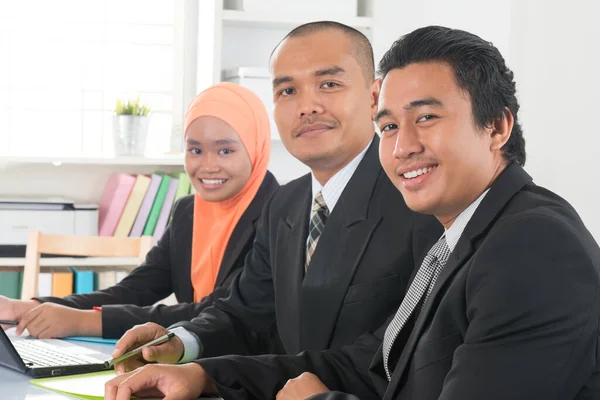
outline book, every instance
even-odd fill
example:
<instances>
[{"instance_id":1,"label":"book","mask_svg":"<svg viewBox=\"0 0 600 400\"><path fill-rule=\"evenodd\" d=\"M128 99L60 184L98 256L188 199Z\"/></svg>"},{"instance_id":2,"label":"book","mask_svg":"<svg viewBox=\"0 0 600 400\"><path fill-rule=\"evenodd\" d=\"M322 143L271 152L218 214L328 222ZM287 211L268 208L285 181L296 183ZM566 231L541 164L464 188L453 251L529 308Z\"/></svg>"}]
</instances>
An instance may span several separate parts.
<instances>
[{"instance_id":1,"label":"book","mask_svg":"<svg viewBox=\"0 0 600 400\"><path fill-rule=\"evenodd\" d=\"M21 295L22 281L23 272L12 268L10 270L6 269L0 270L0 295L15 299L20 299Z\"/></svg>"},{"instance_id":2,"label":"book","mask_svg":"<svg viewBox=\"0 0 600 400\"><path fill-rule=\"evenodd\" d=\"M52 274L52 296L57 297L64 297L73 294L73 276L72 272L56 272Z\"/></svg>"},{"instance_id":3,"label":"book","mask_svg":"<svg viewBox=\"0 0 600 400\"><path fill-rule=\"evenodd\" d=\"M142 235L147 236L152 236L154 232L161 211L172 179L173 178L167 175L163 175L162 179L149 215Z\"/></svg>"},{"instance_id":4,"label":"book","mask_svg":"<svg viewBox=\"0 0 600 400\"><path fill-rule=\"evenodd\" d=\"M30 383L38 387L42 388L80 399L91 400L99 399L104 399L104 390L106 382L116 377L115 371L105 371L101 372L91 373L53 378L31 379Z\"/></svg>"},{"instance_id":5,"label":"book","mask_svg":"<svg viewBox=\"0 0 600 400\"><path fill-rule=\"evenodd\" d=\"M153 243L156 244L163 234L165 230L170 217L171 211L176 195L177 188L179 187L179 180L174 178L171 180L167 194L157 222L155 230L153 236Z\"/></svg>"},{"instance_id":6,"label":"book","mask_svg":"<svg viewBox=\"0 0 600 400\"><path fill-rule=\"evenodd\" d=\"M128 276L128 271L116 271L116 283L117 283L121 282L124 278Z\"/></svg>"},{"instance_id":7,"label":"book","mask_svg":"<svg viewBox=\"0 0 600 400\"><path fill-rule=\"evenodd\" d=\"M132 237L139 237L142 235L143 231L148 219L149 215L157 194L162 178L159 174L152 174L149 186L138 213L130 233L129 236Z\"/></svg>"},{"instance_id":8,"label":"book","mask_svg":"<svg viewBox=\"0 0 600 400\"><path fill-rule=\"evenodd\" d=\"M150 178L144 175L137 175L136 181L130 195L116 228L113 236L118 237L128 237L136 217L139 211L145 195L151 182Z\"/></svg>"},{"instance_id":9,"label":"book","mask_svg":"<svg viewBox=\"0 0 600 400\"><path fill-rule=\"evenodd\" d=\"M97 285L96 290L101 290L106 289L113 286L117 284L116 275L116 271L101 271L97 272Z\"/></svg>"},{"instance_id":10,"label":"book","mask_svg":"<svg viewBox=\"0 0 600 400\"><path fill-rule=\"evenodd\" d=\"M105 186L98 208L98 236L113 236L118 223L123 212L130 194L136 181L135 176L127 174L115 173L110 176Z\"/></svg>"},{"instance_id":11,"label":"book","mask_svg":"<svg viewBox=\"0 0 600 400\"><path fill-rule=\"evenodd\" d=\"M83 294L90 293L94 291L96 286L96 276L95 272L91 271L79 271L72 267L71 267L74 277L74 293L79 294Z\"/></svg>"},{"instance_id":12,"label":"book","mask_svg":"<svg viewBox=\"0 0 600 400\"><path fill-rule=\"evenodd\" d=\"M186 172L175 173L174 176L177 180L178 178L179 183L174 199L173 204L182 197L186 196L190 194L191 187L191 183L188 176Z\"/></svg>"},{"instance_id":13,"label":"book","mask_svg":"<svg viewBox=\"0 0 600 400\"><path fill-rule=\"evenodd\" d=\"M38 297L48 297L52 296L52 273L44 272L46 273L39 273L38 278Z\"/></svg>"}]
</instances>

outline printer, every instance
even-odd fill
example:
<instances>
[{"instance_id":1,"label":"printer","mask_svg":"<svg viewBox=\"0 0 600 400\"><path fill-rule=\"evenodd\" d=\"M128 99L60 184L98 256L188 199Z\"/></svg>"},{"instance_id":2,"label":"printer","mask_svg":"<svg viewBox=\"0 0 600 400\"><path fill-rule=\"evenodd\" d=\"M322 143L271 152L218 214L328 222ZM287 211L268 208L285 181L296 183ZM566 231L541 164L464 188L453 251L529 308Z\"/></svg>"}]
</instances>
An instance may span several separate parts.
<instances>
[{"instance_id":1,"label":"printer","mask_svg":"<svg viewBox=\"0 0 600 400\"><path fill-rule=\"evenodd\" d=\"M38 231L48 234L74 235L81 236L96 236L98 232L98 206L91 204L79 204L63 199L12 199L0 198L0 257L24 257L29 232Z\"/></svg>"}]
</instances>

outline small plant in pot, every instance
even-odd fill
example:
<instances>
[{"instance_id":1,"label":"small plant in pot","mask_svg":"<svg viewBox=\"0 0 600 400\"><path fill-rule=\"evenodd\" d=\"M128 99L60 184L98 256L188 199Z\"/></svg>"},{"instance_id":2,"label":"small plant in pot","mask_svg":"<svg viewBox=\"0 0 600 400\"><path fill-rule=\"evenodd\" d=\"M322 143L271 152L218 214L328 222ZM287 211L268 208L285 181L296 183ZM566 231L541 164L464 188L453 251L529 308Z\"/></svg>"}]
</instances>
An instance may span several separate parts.
<instances>
[{"instance_id":1,"label":"small plant in pot","mask_svg":"<svg viewBox=\"0 0 600 400\"><path fill-rule=\"evenodd\" d=\"M119 98L116 103L115 114L113 117L113 137L115 153L118 156L143 156L145 152L149 125L149 117L150 110L148 105L140 104L139 96L137 99L124 101Z\"/></svg>"}]
</instances>

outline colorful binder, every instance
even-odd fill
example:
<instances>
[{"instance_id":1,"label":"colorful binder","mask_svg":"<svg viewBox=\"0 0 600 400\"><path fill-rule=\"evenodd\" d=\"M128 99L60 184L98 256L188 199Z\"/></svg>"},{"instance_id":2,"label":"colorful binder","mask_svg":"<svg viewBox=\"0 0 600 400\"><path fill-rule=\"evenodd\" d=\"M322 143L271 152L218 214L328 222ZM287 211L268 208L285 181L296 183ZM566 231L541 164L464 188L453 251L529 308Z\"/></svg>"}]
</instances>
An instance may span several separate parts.
<instances>
[{"instance_id":1,"label":"colorful binder","mask_svg":"<svg viewBox=\"0 0 600 400\"><path fill-rule=\"evenodd\" d=\"M136 217L139 211L144 198L148 190L151 180L149 177L142 175L137 175L136 181L134 185L124 210L114 233L114 237L128 237Z\"/></svg>"},{"instance_id":2,"label":"colorful binder","mask_svg":"<svg viewBox=\"0 0 600 400\"><path fill-rule=\"evenodd\" d=\"M149 186L129 235L131 237L140 237L142 234L147 221L162 180L161 176L157 174L152 174Z\"/></svg>"},{"instance_id":3,"label":"colorful binder","mask_svg":"<svg viewBox=\"0 0 600 400\"><path fill-rule=\"evenodd\" d=\"M99 236L113 236L116 228L127 202L136 180L135 176L119 173L115 173L109 177L99 204L98 214L99 218L98 222Z\"/></svg>"}]
</instances>

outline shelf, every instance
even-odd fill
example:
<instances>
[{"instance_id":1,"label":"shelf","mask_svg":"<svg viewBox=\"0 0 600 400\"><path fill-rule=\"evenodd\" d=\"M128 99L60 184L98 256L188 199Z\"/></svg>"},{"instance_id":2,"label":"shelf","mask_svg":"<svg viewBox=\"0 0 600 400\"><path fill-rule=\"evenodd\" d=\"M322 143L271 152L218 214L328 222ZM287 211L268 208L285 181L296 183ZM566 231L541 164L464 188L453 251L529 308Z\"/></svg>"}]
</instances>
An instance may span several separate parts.
<instances>
[{"instance_id":1,"label":"shelf","mask_svg":"<svg viewBox=\"0 0 600 400\"><path fill-rule=\"evenodd\" d=\"M241 27L246 28L269 28L273 29L280 28L291 28L313 20L313 18L307 17L294 17L282 18L275 15L267 15L259 13L255 13L236 10L223 10L223 22L225 26ZM353 27L357 29L372 29L374 20L370 17L349 17L347 18L332 18L336 21Z\"/></svg>"},{"instance_id":2,"label":"shelf","mask_svg":"<svg viewBox=\"0 0 600 400\"><path fill-rule=\"evenodd\" d=\"M125 156L117 157L30 157L0 157L0 166L15 164L50 164L55 166L66 165L129 165L142 166L146 165L153 166L183 166L183 155L171 155L155 157L129 157Z\"/></svg>"},{"instance_id":3,"label":"shelf","mask_svg":"<svg viewBox=\"0 0 600 400\"><path fill-rule=\"evenodd\" d=\"M127 266L138 266L140 263L137 257L100 257L80 258L66 257L44 258L42 257L40 261L40 267L52 267L63 266L67 267L71 266L78 267L85 267L108 266L112 267ZM24 264L25 258L0 258L0 267L22 267Z\"/></svg>"}]
</instances>

